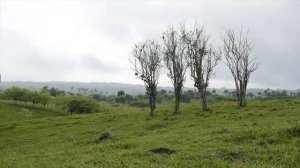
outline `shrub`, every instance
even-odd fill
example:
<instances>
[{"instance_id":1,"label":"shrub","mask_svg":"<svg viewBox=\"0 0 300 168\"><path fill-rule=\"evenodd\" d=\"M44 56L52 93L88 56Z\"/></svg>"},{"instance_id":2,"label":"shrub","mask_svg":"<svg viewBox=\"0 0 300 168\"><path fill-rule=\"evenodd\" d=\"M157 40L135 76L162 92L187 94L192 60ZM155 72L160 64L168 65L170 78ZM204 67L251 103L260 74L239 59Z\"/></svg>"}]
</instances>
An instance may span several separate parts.
<instances>
[{"instance_id":1,"label":"shrub","mask_svg":"<svg viewBox=\"0 0 300 168\"><path fill-rule=\"evenodd\" d=\"M76 113L89 113L98 112L99 110L99 106L97 102L92 99L85 97L77 96L73 96L75 97L68 97L65 103L65 107L71 114Z\"/></svg>"},{"instance_id":2,"label":"shrub","mask_svg":"<svg viewBox=\"0 0 300 168\"><path fill-rule=\"evenodd\" d=\"M149 107L149 102L143 101L136 101L129 103L130 106L135 107L144 108Z\"/></svg>"}]
</instances>

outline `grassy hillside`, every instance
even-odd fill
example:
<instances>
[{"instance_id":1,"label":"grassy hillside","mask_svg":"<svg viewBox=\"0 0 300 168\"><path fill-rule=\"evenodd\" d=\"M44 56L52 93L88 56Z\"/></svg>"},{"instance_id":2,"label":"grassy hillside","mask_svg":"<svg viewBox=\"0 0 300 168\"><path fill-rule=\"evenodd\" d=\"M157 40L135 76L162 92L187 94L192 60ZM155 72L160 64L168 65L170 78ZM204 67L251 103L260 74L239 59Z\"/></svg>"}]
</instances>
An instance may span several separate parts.
<instances>
[{"instance_id":1,"label":"grassy hillside","mask_svg":"<svg viewBox=\"0 0 300 168\"><path fill-rule=\"evenodd\" d=\"M48 117L53 117L60 116L64 115L64 114L51 110L47 108L36 108L29 105L27 106L23 104L22 105L9 103L1 102L0 103L0 122L1 124L4 123L16 121L22 121L26 120L33 119Z\"/></svg>"},{"instance_id":2,"label":"grassy hillside","mask_svg":"<svg viewBox=\"0 0 300 168\"><path fill-rule=\"evenodd\" d=\"M0 103L0 167L227 167L300 167L300 100L278 100L274 101L251 101L245 109L237 109L234 102L211 102L211 112L201 112L197 102L182 105L181 114L177 115L172 114L173 105L158 106L156 117L148 117L148 109L141 109L125 107L113 107L110 112L84 115L62 116L58 113L51 112L44 109L29 109L33 116L27 118L20 114L19 107L5 103ZM148 151L159 146L175 150L177 154L154 154ZM114 139L103 141L97 141L99 135L104 132L110 132Z\"/></svg>"}]
</instances>

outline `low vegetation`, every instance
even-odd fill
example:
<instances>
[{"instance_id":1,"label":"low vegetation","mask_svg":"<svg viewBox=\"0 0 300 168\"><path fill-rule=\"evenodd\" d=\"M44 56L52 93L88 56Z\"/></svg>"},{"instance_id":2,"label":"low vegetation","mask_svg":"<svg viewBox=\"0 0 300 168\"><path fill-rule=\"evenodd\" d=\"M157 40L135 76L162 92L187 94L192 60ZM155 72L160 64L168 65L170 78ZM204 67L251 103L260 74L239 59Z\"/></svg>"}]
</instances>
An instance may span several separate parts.
<instances>
[{"instance_id":1,"label":"low vegetation","mask_svg":"<svg viewBox=\"0 0 300 168\"><path fill-rule=\"evenodd\" d=\"M66 115L68 113L61 113L54 111L51 104L45 107L14 104L10 102L0 102L0 167L298 167L300 163L299 139L300 99L285 99L281 100L250 100L245 108L237 109L235 101L222 100L210 102L210 113L204 112L200 109L199 102L193 100L189 103L182 103L181 114L176 115L172 114L174 105L170 103L158 104L155 115L151 117L147 115L148 108L138 108L121 105L117 107L111 107L99 113Z\"/></svg>"},{"instance_id":2,"label":"low vegetation","mask_svg":"<svg viewBox=\"0 0 300 168\"><path fill-rule=\"evenodd\" d=\"M22 102L25 103L31 102L33 106L37 104L39 104L45 106L48 104L51 98L49 93L48 90L43 89L39 92L35 91L28 90L30 89L16 87L12 86L14 87L9 88L4 91L4 97L9 100L13 100L15 104L17 102L19 102L21 104Z\"/></svg>"},{"instance_id":3,"label":"low vegetation","mask_svg":"<svg viewBox=\"0 0 300 168\"><path fill-rule=\"evenodd\" d=\"M77 113L88 113L97 112L98 110L98 104L94 101L91 99L90 99L83 97L67 97L65 100L64 108L66 108L68 112L72 113L70 114Z\"/></svg>"}]
</instances>

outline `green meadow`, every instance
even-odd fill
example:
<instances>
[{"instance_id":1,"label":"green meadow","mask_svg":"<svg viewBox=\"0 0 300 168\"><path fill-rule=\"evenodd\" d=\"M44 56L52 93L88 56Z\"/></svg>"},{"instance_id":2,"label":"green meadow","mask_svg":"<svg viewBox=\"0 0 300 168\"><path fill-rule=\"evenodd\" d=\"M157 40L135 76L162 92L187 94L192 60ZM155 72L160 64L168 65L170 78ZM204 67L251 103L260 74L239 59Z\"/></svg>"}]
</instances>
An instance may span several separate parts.
<instances>
[{"instance_id":1,"label":"green meadow","mask_svg":"<svg viewBox=\"0 0 300 168\"><path fill-rule=\"evenodd\" d=\"M236 101L215 101L209 102L210 112L201 111L199 102L182 103L179 115L173 115L173 104L169 103L159 105L154 116L150 118L148 108L137 108L125 106L111 107L102 112L97 113L72 115L61 112L56 112L55 108L45 108L38 106L34 107L14 104L10 102L0 102L0 167L86 167L154 167L299 167L300 163L300 99L288 99L284 100L251 100L245 108L236 108ZM161 147L177 151L173 154L157 154L149 151ZM110 134L112 138L102 141L98 140L99 136L105 132Z\"/></svg>"}]
</instances>

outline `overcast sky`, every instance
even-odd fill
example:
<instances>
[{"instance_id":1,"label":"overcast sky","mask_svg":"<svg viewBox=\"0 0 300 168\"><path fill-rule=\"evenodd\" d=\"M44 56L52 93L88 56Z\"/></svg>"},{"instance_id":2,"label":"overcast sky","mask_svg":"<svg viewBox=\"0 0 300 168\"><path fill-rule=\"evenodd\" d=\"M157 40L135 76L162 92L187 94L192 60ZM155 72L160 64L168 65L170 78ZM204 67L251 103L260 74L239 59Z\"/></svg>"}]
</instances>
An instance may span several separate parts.
<instances>
[{"instance_id":1,"label":"overcast sky","mask_svg":"<svg viewBox=\"0 0 300 168\"><path fill-rule=\"evenodd\" d=\"M177 26L181 23L192 24L196 21L206 25L207 32L211 35L210 41L216 49L220 46L220 35L224 29L246 27L250 29L249 38L255 43L254 54L258 57L261 67L251 75L249 88L284 88L293 89L300 88L300 1L291 1L262 0L256 1L235 0L227 1L208 0L204 1L143 1L139 0L133 1L124 0L98 1L63 0L49 1L42 0L28 1L22 1L0 0L0 72L4 81L71 81L94 82L118 82L136 84L142 84L142 82L135 78L129 59L131 55L134 44L147 39L159 39L163 31L169 26ZM233 78L225 66L221 63L216 70L216 76L209 87L221 87L234 88ZM160 85L170 87L171 83L164 73L160 79ZM193 86L190 78L187 74L186 86Z\"/></svg>"}]
</instances>

